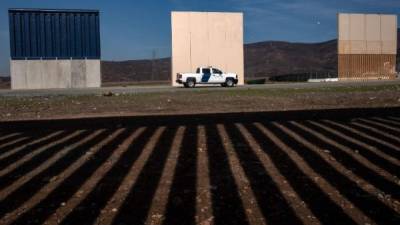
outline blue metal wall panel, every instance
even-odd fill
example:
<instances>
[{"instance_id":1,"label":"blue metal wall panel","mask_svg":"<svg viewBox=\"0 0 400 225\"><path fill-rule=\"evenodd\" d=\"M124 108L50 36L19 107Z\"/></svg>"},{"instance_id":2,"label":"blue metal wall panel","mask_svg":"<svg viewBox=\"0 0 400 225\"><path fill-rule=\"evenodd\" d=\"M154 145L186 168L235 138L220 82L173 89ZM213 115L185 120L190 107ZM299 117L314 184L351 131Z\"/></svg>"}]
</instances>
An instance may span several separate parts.
<instances>
[{"instance_id":1,"label":"blue metal wall panel","mask_svg":"<svg viewBox=\"0 0 400 225\"><path fill-rule=\"evenodd\" d=\"M15 23L14 19L14 15L10 15L9 20L9 24L10 40L10 51L13 53L17 52L16 51L15 40L16 39L15 34L15 29L14 25Z\"/></svg>"},{"instance_id":2,"label":"blue metal wall panel","mask_svg":"<svg viewBox=\"0 0 400 225\"><path fill-rule=\"evenodd\" d=\"M95 10L61 10L9 9L10 45L11 59L35 59L42 58L46 59L59 58L67 59L65 58L82 59L86 58L93 59L101 59L100 42L99 12Z\"/></svg>"}]
</instances>

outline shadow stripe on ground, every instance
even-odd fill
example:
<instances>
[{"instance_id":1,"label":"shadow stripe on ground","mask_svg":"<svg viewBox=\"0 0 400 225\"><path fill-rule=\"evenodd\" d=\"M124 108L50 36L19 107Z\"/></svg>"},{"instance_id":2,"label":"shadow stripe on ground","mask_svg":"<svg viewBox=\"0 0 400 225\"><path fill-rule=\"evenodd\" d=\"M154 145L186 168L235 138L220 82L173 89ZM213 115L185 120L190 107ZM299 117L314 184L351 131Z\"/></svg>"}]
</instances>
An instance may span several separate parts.
<instances>
[{"instance_id":1,"label":"shadow stripe on ground","mask_svg":"<svg viewBox=\"0 0 400 225\"><path fill-rule=\"evenodd\" d=\"M15 130L32 130L39 129L43 127L54 129L65 129L70 128L74 129L91 127L92 129L97 128L101 128L114 126L118 127L125 126L131 126L172 125L177 126L181 125L185 126L193 124L204 124L227 123L232 121L244 123L246 122L267 121L279 121L317 119L331 119L348 121L353 118L363 117L386 116L396 116L400 114L400 107L394 107L390 108L361 108L339 109L313 110L258 112L217 113L209 114L159 115L137 116L102 117L50 120L38 120L16 121L0 121L0 131L5 130L9 132Z\"/></svg>"}]
</instances>

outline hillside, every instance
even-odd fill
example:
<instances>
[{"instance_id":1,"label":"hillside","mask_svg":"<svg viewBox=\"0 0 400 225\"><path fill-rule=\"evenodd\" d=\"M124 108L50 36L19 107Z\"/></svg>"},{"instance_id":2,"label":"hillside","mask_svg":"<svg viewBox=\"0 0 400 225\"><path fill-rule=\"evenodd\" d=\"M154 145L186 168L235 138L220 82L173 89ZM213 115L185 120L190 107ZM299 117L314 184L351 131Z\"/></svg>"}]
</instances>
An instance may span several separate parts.
<instances>
[{"instance_id":1,"label":"hillside","mask_svg":"<svg viewBox=\"0 0 400 225\"><path fill-rule=\"evenodd\" d=\"M245 72L248 77L266 77L278 75L293 74L300 74L313 72L328 73L335 74L337 69L337 40L333 40L328 42L313 44L292 43L284 42L264 42L245 45Z\"/></svg>"},{"instance_id":2,"label":"hillside","mask_svg":"<svg viewBox=\"0 0 400 225\"><path fill-rule=\"evenodd\" d=\"M114 62L115 61L102 61L101 65L102 77L102 82L121 82L144 81L154 80L158 81L163 80L169 80L170 76L171 67L170 58L164 58L166 59L148 60L134 60Z\"/></svg>"}]
</instances>

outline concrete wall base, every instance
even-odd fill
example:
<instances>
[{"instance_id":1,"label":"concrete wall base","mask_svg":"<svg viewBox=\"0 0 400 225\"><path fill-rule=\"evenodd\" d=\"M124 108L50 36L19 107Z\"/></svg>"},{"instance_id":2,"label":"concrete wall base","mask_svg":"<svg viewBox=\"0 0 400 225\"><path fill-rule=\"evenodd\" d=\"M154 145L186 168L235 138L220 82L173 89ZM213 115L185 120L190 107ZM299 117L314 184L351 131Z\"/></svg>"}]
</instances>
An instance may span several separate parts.
<instances>
[{"instance_id":1,"label":"concrete wall base","mask_svg":"<svg viewBox=\"0 0 400 225\"><path fill-rule=\"evenodd\" d=\"M64 88L74 88L97 87L101 87L101 81L100 60L10 60L11 78L11 89L41 89Z\"/></svg>"}]
</instances>

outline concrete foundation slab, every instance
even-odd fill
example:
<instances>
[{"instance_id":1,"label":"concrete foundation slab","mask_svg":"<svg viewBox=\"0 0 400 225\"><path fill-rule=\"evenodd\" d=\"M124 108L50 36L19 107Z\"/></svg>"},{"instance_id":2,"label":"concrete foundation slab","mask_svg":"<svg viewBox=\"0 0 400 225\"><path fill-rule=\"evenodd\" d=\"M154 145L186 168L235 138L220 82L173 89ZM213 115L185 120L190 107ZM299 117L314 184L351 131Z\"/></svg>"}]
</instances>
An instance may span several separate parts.
<instances>
[{"instance_id":1,"label":"concrete foundation slab","mask_svg":"<svg viewBox=\"0 0 400 225\"><path fill-rule=\"evenodd\" d=\"M11 60L10 63L10 68L11 74L13 74L11 81L11 88L14 89L26 89L27 87L27 65L26 61L22 60L17 61Z\"/></svg>"},{"instance_id":2,"label":"concrete foundation slab","mask_svg":"<svg viewBox=\"0 0 400 225\"><path fill-rule=\"evenodd\" d=\"M101 87L100 60L10 60L11 70L11 77L12 89L41 89L64 88L74 88L97 87Z\"/></svg>"},{"instance_id":3,"label":"concrete foundation slab","mask_svg":"<svg viewBox=\"0 0 400 225\"><path fill-rule=\"evenodd\" d=\"M57 88L71 88L71 60L58 60L58 75L59 79L58 80L58 84Z\"/></svg>"},{"instance_id":4,"label":"concrete foundation slab","mask_svg":"<svg viewBox=\"0 0 400 225\"><path fill-rule=\"evenodd\" d=\"M42 71L44 66L43 65L43 61L39 60L26 60L27 65L26 70L27 68L27 89L40 89L45 87L42 77Z\"/></svg>"},{"instance_id":5,"label":"concrete foundation slab","mask_svg":"<svg viewBox=\"0 0 400 225\"><path fill-rule=\"evenodd\" d=\"M42 71L42 86L45 88L58 88L59 79L58 68L58 61L56 60L44 60L41 65L43 66Z\"/></svg>"},{"instance_id":6,"label":"concrete foundation slab","mask_svg":"<svg viewBox=\"0 0 400 225\"><path fill-rule=\"evenodd\" d=\"M100 60L86 60L86 87L100 87L101 85L101 77L100 64Z\"/></svg>"},{"instance_id":7,"label":"concrete foundation slab","mask_svg":"<svg viewBox=\"0 0 400 225\"><path fill-rule=\"evenodd\" d=\"M73 60L71 64L71 86L74 88L79 88L86 87L86 64L85 60Z\"/></svg>"}]
</instances>

